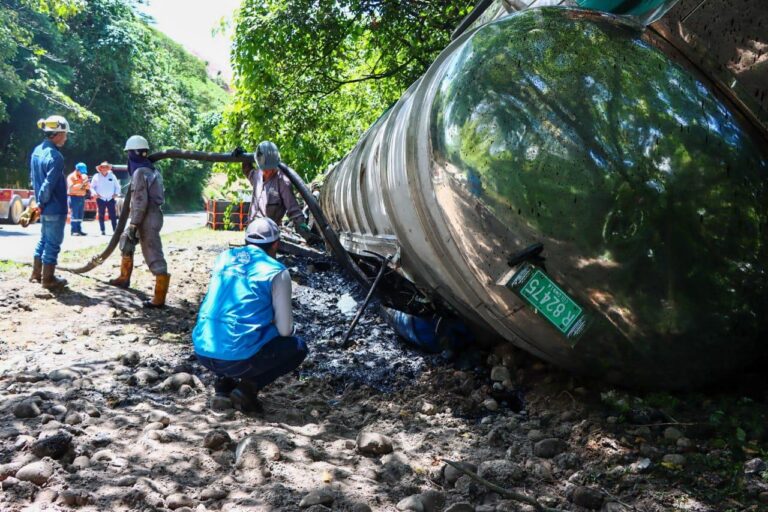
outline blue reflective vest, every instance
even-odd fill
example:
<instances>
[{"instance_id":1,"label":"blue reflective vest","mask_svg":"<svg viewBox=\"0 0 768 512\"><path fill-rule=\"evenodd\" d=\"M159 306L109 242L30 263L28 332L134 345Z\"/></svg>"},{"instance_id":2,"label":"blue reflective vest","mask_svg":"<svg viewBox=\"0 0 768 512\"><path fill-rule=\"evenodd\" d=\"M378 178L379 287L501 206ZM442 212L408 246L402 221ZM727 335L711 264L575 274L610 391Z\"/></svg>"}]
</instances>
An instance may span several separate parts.
<instances>
[{"instance_id":1,"label":"blue reflective vest","mask_svg":"<svg viewBox=\"0 0 768 512\"><path fill-rule=\"evenodd\" d=\"M67 201L67 190L64 159L55 144L49 140L45 140L33 150L30 161L30 180L33 184L36 201L43 211L43 215L66 215L68 210Z\"/></svg>"},{"instance_id":2,"label":"blue reflective vest","mask_svg":"<svg viewBox=\"0 0 768 512\"><path fill-rule=\"evenodd\" d=\"M256 354L265 343L280 335L274 323L274 312L272 304L272 281L286 267L255 246L247 246L229 249L218 256L215 262L208 291L201 305L197 322L192 334L194 349L197 354L211 358L230 361L245 360Z\"/></svg>"}]
</instances>

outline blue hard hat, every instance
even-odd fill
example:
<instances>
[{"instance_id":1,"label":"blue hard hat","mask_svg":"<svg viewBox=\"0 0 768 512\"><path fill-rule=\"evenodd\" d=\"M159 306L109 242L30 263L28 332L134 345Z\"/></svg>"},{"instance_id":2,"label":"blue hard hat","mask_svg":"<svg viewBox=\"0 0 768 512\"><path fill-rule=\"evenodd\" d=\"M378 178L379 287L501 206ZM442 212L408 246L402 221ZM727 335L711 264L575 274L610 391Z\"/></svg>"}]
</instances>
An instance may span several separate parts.
<instances>
[{"instance_id":1,"label":"blue hard hat","mask_svg":"<svg viewBox=\"0 0 768 512\"><path fill-rule=\"evenodd\" d=\"M87 167L85 163L81 162L78 162L75 167L79 172L83 174L87 174Z\"/></svg>"}]
</instances>

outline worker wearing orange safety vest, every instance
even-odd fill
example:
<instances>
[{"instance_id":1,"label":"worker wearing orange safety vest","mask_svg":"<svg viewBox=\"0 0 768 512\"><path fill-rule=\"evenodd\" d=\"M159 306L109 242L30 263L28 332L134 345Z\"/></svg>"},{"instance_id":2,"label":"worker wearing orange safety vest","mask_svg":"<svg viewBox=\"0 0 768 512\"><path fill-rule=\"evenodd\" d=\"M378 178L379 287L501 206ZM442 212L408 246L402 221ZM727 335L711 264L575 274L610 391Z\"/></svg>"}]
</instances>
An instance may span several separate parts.
<instances>
[{"instance_id":1,"label":"worker wearing orange safety vest","mask_svg":"<svg viewBox=\"0 0 768 512\"><path fill-rule=\"evenodd\" d=\"M67 176L67 187L68 201L70 210L71 236L85 236L81 226L84 214L85 197L90 187L87 175L87 167L85 163L80 162L75 166L75 170Z\"/></svg>"}]
</instances>

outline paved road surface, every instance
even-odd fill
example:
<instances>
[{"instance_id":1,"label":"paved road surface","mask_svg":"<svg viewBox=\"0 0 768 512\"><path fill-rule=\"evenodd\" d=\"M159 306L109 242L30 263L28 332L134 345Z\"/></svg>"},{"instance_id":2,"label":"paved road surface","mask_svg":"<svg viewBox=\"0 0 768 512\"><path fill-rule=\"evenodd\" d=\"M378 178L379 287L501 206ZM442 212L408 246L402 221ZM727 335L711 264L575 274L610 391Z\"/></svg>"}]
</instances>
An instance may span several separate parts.
<instances>
[{"instance_id":1,"label":"paved road surface","mask_svg":"<svg viewBox=\"0 0 768 512\"><path fill-rule=\"evenodd\" d=\"M10 260L25 263L31 263L34 249L40 237L41 224L37 223L25 229L19 226L4 224L0 224L0 260ZM94 220L88 220L83 223L83 230L89 235L84 237L73 237L69 235L69 226L66 227L65 236L61 252L85 248L97 245L106 245L110 238L111 228L107 221L107 236L100 236L98 222ZM195 228L204 226L206 221L204 212L181 214L165 214L162 233L167 233Z\"/></svg>"}]
</instances>

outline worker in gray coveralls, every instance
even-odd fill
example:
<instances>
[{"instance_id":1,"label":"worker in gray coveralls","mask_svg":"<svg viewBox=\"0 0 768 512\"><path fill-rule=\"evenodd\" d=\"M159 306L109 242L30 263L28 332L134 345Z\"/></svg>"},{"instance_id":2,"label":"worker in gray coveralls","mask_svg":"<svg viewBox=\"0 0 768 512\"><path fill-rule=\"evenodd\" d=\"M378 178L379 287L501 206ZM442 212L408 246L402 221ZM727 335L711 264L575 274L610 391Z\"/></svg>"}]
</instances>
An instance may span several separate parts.
<instances>
[{"instance_id":1,"label":"worker in gray coveralls","mask_svg":"<svg viewBox=\"0 0 768 512\"><path fill-rule=\"evenodd\" d=\"M258 146L255 153L255 158L258 168L254 169L249 161L243 164L243 169L246 177L253 186L253 192L249 214L249 221L258 218L271 218L279 227L286 213L293 222L296 232L310 243L315 238L311 232L306 219L294 195L290 181L279 168L281 161L280 154L276 145L269 141L263 141Z\"/></svg>"},{"instance_id":2,"label":"worker in gray coveralls","mask_svg":"<svg viewBox=\"0 0 768 512\"><path fill-rule=\"evenodd\" d=\"M108 282L112 285L124 288L129 288L136 244L140 243L145 262L156 279L153 299L144 302L144 307L157 308L164 306L169 284L170 276L167 271L167 264L163 253L160 232L163 225L163 215L161 207L164 201L163 177L148 158L149 144L143 136L134 135L128 139L124 148L128 155L128 170L131 176L130 224L122 235L120 241L122 256L119 277Z\"/></svg>"}]
</instances>

